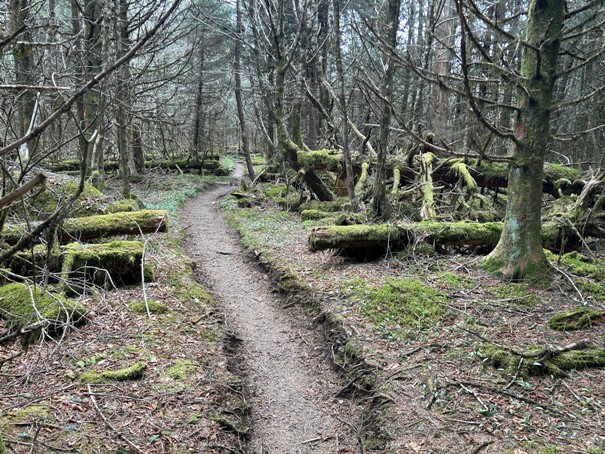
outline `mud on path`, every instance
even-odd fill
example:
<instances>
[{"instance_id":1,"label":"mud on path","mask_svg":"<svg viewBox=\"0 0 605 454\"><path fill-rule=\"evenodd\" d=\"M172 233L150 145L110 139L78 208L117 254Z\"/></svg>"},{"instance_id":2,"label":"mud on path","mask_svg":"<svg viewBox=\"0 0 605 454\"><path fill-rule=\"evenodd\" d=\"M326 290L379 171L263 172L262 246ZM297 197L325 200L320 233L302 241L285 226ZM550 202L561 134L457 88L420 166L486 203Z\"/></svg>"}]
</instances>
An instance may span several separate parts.
<instances>
[{"instance_id":1,"label":"mud on path","mask_svg":"<svg viewBox=\"0 0 605 454\"><path fill-rule=\"evenodd\" d=\"M217 300L224 310L227 324L241 342L240 353L243 362L239 366L246 384L246 400L250 408L251 430L246 453L315 453L360 452L351 428L356 426L354 403L336 397L341 387L339 377L331 367L323 346L308 320L294 316L280 307L284 303L271 290L269 279L252 263L246 258L236 233L227 225L217 207L219 198L233 190L233 186L217 185L192 200L183 208L182 219L189 235L184 247L197 263ZM243 176L243 166L237 165L234 177Z\"/></svg>"}]
</instances>

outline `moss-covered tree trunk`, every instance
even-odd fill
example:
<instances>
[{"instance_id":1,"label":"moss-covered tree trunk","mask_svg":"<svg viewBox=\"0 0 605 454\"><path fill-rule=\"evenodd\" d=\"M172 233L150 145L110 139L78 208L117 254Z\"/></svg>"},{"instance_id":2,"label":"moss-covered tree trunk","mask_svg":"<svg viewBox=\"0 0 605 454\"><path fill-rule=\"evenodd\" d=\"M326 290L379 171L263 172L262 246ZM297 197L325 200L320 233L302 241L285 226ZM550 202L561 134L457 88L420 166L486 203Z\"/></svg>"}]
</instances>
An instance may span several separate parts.
<instances>
[{"instance_id":1,"label":"moss-covered tree trunk","mask_svg":"<svg viewBox=\"0 0 605 454\"><path fill-rule=\"evenodd\" d=\"M542 249L541 217L543 168L545 152L549 136L549 124L558 56L565 4L565 0L530 0L524 48L522 57L521 72L525 86L520 103L516 127L516 140L513 146L513 160L509 167L508 198L504 227L499 243L484 262L486 268L510 279L533 278L541 276L549 266Z\"/></svg>"},{"instance_id":2,"label":"moss-covered tree trunk","mask_svg":"<svg viewBox=\"0 0 605 454\"><path fill-rule=\"evenodd\" d=\"M286 126L285 97L286 76L289 66L289 58L284 40L284 5L281 1L278 6L277 15L277 25L273 30L273 52L276 59L275 76L275 95L273 113L275 121L277 132L278 145L283 154L284 161L294 169L299 170L300 166L298 162L298 152L301 148L291 139ZM322 201L330 201L334 199L334 195L330 190L314 171L310 168L305 170L304 175L304 181L312 192Z\"/></svg>"},{"instance_id":3,"label":"moss-covered tree trunk","mask_svg":"<svg viewBox=\"0 0 605 454\"><path fill-rule=\"evenodd\" d=\"M392 108L391 100L393 96L394 86L393 87L396 64L393 54L397 41L397 35L401 2L400 0L389 0L386 21L386 36L383 54L384 65L386 63L386 70L382 80L380 90L383 98L382 101L378 150L377 166L373 191L373 200L372 207L376 216L380 218L389 218L389 209L386 194L386 160L388 152L388 146Z\"/></svg>"}]
</instances>

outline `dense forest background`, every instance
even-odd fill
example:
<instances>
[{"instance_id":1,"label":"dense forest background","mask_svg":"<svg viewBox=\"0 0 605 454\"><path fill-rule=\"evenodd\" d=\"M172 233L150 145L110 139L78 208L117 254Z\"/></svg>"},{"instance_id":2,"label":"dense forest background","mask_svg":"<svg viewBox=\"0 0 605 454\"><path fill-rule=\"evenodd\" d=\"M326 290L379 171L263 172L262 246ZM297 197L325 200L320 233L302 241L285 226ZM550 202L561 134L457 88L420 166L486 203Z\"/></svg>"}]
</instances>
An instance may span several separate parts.
<instances>
[{"instance_id":1,"label":"dense forest background","mask_svg":"<svg viewBox=\"0 0 605 454\"><path fill-rule=\"evenodd\" d=\"M386 219L393 215L386 188L394 177L391 158L399 156L412 166L417 155L464 158L464 165L496 161L511 165L510 181L523 196L508 198L507 217L535 232L540 229L540 192L543 161L585 170L602 166L605 125L603 24L605 13L600 1L549 2L440 0L419 2L314 0L302 1L153 1L145 3L101 0L32 2L13 0L2 10L2 69L0 128L2 132L3 190L8 194L32 176L37 165L75 159L75 170L82 163L91 182L102 189L106 170L119 168L125 198L130 195L130 181L144 173L146 161L183 158L197 166L213 154L237 151L246 156L249 176L255 178L250 152L262 152L269 161L303 172L298 176L321 201L335 197L327 179L305 164L299 153L322 149L341 151L344 170L339 177L355 209L366 200L376 217ZM514 270L506 260L520 249L541 250L541 239L536 235L500 249L493 257L511 278L524 275L526 266ZM422 157L419 170L423 191L422 220L438 218L441 210L428 189L433 164ZM370 164L371 199L355 190L363 160ZM544 263L543 253L531 253L528 260ZM513 238L506 222L503 237ZM523 205L522 214L511 218Z\"/></svg>"}]
</instances>

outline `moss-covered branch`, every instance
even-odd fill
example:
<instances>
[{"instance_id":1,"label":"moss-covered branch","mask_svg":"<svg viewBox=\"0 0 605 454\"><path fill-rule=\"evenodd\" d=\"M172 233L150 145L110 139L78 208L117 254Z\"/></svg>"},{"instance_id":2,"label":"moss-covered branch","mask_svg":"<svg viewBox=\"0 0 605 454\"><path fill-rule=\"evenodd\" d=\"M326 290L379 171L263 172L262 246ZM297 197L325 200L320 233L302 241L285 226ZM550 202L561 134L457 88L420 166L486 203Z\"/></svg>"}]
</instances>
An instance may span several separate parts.
<instances>
[{"instance_id":1,"label":"moss-covered branch","mask_svg":"<svg viewBox=\"0 0 605 454\"><path fill-rule=\"evenodd\" d=\"M369 248L377 247L386 248L396 248L420 240L445 245L463 245L492 246L497 243L502 229L501 223L470 223L423 222L419 223L408 223L365 225L333 226L318 227L312 230L309 239L311 250Z\"/></svg>"},{"instance_id":2,"label":"moss-covered branch","mask_svg":"<svg viewBox=\"0 0 605 454\"><path fill-rule=\"evenodd\" d=\"M67 325L75 325L82 322L86 311L84 306L61 295L43 291L40 287L18 283L12 283L0 287L0 318L5 320L11 332L40 324L35 330L28 330L27 337L32 339L38 338L40 329L45 328L51 332L60 330Z\"/></svg>"},{"instance_id":3,"label":"moss-covered branch","mask_svg":"<svg viewBox=\"0 0 605 454\"><path fill-rule=\"evenodd\" d=\"M138 362L133 365L122 369L99 372L85 372L79 375L79 381L83 383L100 383L114 381L123 381L140 379L143 375L144 372L147 367L147 363L143 362Z\"/></svg>"},{"instance_id":4,"label":"moss-covered branch","mask_svg":"<svg viewBox=\"0 0 605 454\"><path fill-rule=\"evenodd\" d=\"M133 212L121 212L109 214L66 219L58 233L60 243L66 243L76 240L81 241L121 235L135 235L159 232L164 232L167 228L168 216L166 211L158 210L141 210ZM2 233L2 239L9 244L15 244L29 230L25 224L8 224Z\"/></svg>"},{"instance_id":5,"label":"moss-covered branch","mask_svg":"<svg viewBox=\"0 0 605 454\"><path fill-rule=\"evenodd\" d=\"M525 351L493 345L487 345L479 349L481 355L488 360L490 364L499 369L503 369L506 374L513 376L532 376L548 374L559 377L564 375L566 371L594 367L605 367L605 348L587 348L587 341L581 341L558 348L536 348Z\"/></svg>"}]
</instances>

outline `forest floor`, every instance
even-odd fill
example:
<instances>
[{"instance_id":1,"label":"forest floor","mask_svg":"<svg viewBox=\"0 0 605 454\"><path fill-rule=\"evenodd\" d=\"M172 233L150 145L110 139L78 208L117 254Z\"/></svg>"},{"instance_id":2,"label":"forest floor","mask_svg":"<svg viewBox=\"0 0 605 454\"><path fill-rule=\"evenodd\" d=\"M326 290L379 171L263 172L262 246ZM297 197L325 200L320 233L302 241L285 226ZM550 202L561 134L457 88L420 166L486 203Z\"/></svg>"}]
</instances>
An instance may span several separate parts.
<instances>
[{"instance_id":1,"label":"forest floor","mask_svg":"<svg viewBox=\"0 0 605 454\"><path fill-rule=\"evenodd\" d=\"M605 453L605 372L601 367L572 370L556 376L544 372L536 376L523 373L522 364L507 370L494 368L485 356L490 344L502 347L506 351L530 351L538 346L552 351L585 340L592 345L603 347L605 327L600 318L580 331L553 331L549 325L550 316L582 306L603 311L603 281L589 279L581 283L569 273L557 273L546 288L500 281L478 268L479 255L440 254L420 242L408 250L388 253L376 260L362 261L347 258L330 251L314 253L308 247L308 233L318 223L310 221L301 222L298 213L284 210L257 192L252 207L246 207L233 197L220 202L229 222L240 232L245 249L271 271L276 284L297 303L340 325L346 337L330 347L349 378L349 389L366 395L361 427L365 451L392 453ZM539 359L525 359L525 366L540 368ZM276 193L275 186L267 185L259 192Z\"/></svg>"},{"instance_id":2,"label":"forest floor","mask_svg":"<svg viewBox=\"0 0 605 454\"><path fill-rule=\"evenodd\" d=\"M25 350L18 344L0 347L0 432L9 453L41 453L64 452L93 453L218 453L241 452L243 439L238 432L243 425L246 404L241 393L242 384L238 376L230 372L232 356L225 348L227 335L219 307L194 274L194 264L185 252L184 237L177 211L187 198L204 189L217 180L193 175L150 174L132 189L148 208L168 209L170 230L165 234L145 235L146 247L145 261L155 269L156 279L143 285L108 290L90 288L90 292L77 299L87 308L87 324L65 332L60 338L52 337ZM86 383L85 372L116 371L143 362L146 366L142 378L125 381L97 381ZM154 301L165 305L166 312L146 314L135 308L145 297L155 309Z\"/></svg>"},{"instance_id":3,"label":"forest floor","mask_svg":"<svg viewBox=\"0 0 605 454\"><path fill-rule=\"evenodd\" d=\"M258 198L253 207L243 208L228 194L237 187L218 184L181 209L186 200L216 181L192 175L151 175L133 188L146 207L170 210L170 232L148 236L146 261L156 270L156 280L141 286L92 292L80 298L89 311L87 325L21 351L18 345L0 350L0 432L10 452L165 453L289 452L480 453L605 453L605 372L598 368L569 371L560 376L522 374L521 366L507 370L492 368L485 354L488 342L506 349L527 351L539 345L553 351L582 340L602 346L605 339L603 316L580 331L554 331L548 326L551 315L582 306L603 311L603 281L558 273L547 289L500 281L478 269L476 255L439 254L419 241L409 250L388 253L376 260L362 262L330 252L311 253L306 238L317 222L301 221L298 213L283 210L269 198ZM80 379L85 372L115 370L145 362L144 376L138 380L86 383ZM132 302L144 299L165 303L168 311L149 315L135 311ZM241 237L225 226L222 215Z\"/></svg>"}]
</instances>

